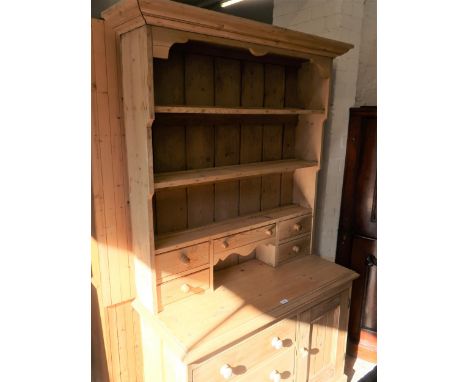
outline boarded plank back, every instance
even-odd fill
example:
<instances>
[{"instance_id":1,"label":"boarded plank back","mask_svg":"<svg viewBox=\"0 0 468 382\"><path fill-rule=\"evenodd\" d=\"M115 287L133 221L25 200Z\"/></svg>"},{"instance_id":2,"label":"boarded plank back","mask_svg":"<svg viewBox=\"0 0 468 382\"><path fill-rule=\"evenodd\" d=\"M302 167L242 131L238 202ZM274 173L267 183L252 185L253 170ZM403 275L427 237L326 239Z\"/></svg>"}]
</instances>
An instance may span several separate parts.
<instances>
[{"instance_id":1,"label":"boarded plank back","mask_svg":"<svg viewBox=\"0 0 468 382\"><path fill-rule=\"evenodd\" d=\"M284 66L267 64L265 66L265 83L264 106L269 107L280 108L284 106L285 72ZM264 125L263 130L263 160L276 160L282 158L282 149L283 139L282 124L276 125ZM281 201L281 174L275 174L262 177L262 190L261 209L264 210L274 208L279 206Z\"/></svg>"},{"instance_id":2,"label":"boarded plank back","mask_svg":"<svg viewBox=\"0 0 468 382\"><path fill-rule=\"evenodd\" d=\"M168 127L158 124L156 119L153 129L153 147L155 172L161 172L186 169L186 152L185 148L186 140L185 126L181 125ZM180 52L171 52L167 60L154 59L155 78L154 82L156 104L167 105L184 104L184 58ZM169 191L158 191L155 195L156 226L154 231L159 234L187 228L187 192L186 188Z\"/></svg>"},{"instance_id":3,"label":"boarded plank back","mask_svg":"<svg viewBox=\"0 0 468 382\"><path fill-rule=\"evenodd\" d=\"M239 106L241 91L241 74L240 63L238 60L219 58L215 58L215 106L221 106L234 107ZM238 124L232 125L219 125L215 127L215 166L222 166L239 164L239 156L240 128ZM218 221L238 216L239 210L239 181L235 180L215 184L215 220Z\"/></svg>"},{"instance_id":4,"label":"boarded plank back","mask_svg":"<svg viewBox=\"0 0 468 382\"><path fill-rule=\"evenodd\" d=\"M213 57L193 54L187 54L185 58L185 100L187 105L197 105L212 106L214 103L214 76ZM193 169L211 167L214 165L214 130L212 125L201 124L187 127L187 139L186 143L187 159L187 165L188 169ZM214 222L214 186L209 184L208 185L192 186L187 188L187 203L188 227L191 228L208 224Z\"/></svg>"},{"instance_id":5,"label":"boarded plank back","mask_svg":"<svg viewBox=\"0 0 468 382\"><path fill-rule=\"evenodd\" d=\"M242 69L241 106L246 107L263 107L264 80L264 68L262 64L251 62L244 62ZM241 129L240 152L240 163L245 163L258 162L262 160L262 124L253 125L249 124L242 124ZM261 177L242 180L240 180L239 199L239 214L243 215L260 211L261 205Z\"/></svg>"}]
</instances>

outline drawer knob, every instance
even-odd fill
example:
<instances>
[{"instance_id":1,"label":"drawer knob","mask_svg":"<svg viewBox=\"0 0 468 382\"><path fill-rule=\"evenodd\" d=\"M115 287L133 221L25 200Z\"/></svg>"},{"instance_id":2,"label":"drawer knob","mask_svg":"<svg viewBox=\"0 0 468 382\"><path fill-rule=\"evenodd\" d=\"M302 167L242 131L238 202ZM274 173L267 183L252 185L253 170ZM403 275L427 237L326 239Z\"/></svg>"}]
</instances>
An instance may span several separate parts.
<instances>
[{"instance_id":1,"label":"drawer knob","mask_svg":"<svg viewBox=\"0 0 468 382\"><path fill-rule=\"evenodd\" d=\"M292 248L292 250L294 253L298 253L300 250L300 246L296 245L295 244Z\"/></svg>"},{"instance_id":2,"label":"drawer knob","mask_svg":"<svg viewBox=\"0 0 468 382\"><path fill-rule=\"evenodd\" d=\"M224 379L228 379L232 377L233 373L233 371L231 367L227 364L224 364L220 369L220 374L222 375Z\"/></svg>"},{"instance_id":3,"label":"drawer knob","mask_svg":"<svg viewBox=\"0 0 468 382\"><path fill-rule=\"evenodd\" d=\"M302 225L298 223L295 223L293 226L293 230L297 232L301 231L302 229Z\"/></svg>"},{"instance_id":4,"label":"drawer knob","mask_svg":"<svg viewBox=\"0 0 468 382\"><path fill-rule=\"evenodd\" d=\"M283 341L278 337L274 337L271 343L274 349L275 348L277 350L281 349L283 346Z\"/></svg>"},{"instance_id":5,"label":"drawer knob","mask_svg":"<svg viewBox=\"0 0 468 382\"><path fill-rule=\"evenodd\" d=\"M270 229L265 230L265 234L268 236L272 236L273 235L273 231L270 227Z\"/></svg>"},{"instance_id":6,"label":"drawer knob","mask_svg":"<svg viewBox=\"0 0 468 382\"><path fill-rule=\"evenodd\" d=\"M180 286L180 291L184 293L188 293L190 290L190 286L187 284L185 283Z\"/></svg>"},{"instance_id":7,"label":"drawer knob","mask_svg":"<svg viewBox=\"0 0 468 382\"><path fill-rule=\"evenodd\" d=\"M304 348L301 349L301 355L304 359L305 358L307 357L309 353L308 349L304 347Z\"/></svg>"},{"instance_id":8,"label":"drawer knob","mask_svg":"<svg viewBox=\"0 0 468 382\"><path fill-rule=\"evenodd\" d=\"M190 263L190 259L186 254L182 253L181 253L179 257L180 261L185 264L186 264Z\"/></svg>"},{"instance_id":9,"label":"drawer knob","mask_svg":"<svg viewBox=\"0 0 468 382\"><path fill-rule=\"evenodd\" d=\"M224 249L228 248L229 244L226 240L221 243L223 244L221 244Z\"/></svg>"},{"instance_id":10,"label":"drawer knob","mask_svg":"<svg viewBox=\"0 0 468 382\"><path fill-rule=\"evenodd\" d=\"M281 374L276 370L274 370L270 372L269 379L273 381L274 382L280 382L281 380Z\"/></svg>"}]
</instances>

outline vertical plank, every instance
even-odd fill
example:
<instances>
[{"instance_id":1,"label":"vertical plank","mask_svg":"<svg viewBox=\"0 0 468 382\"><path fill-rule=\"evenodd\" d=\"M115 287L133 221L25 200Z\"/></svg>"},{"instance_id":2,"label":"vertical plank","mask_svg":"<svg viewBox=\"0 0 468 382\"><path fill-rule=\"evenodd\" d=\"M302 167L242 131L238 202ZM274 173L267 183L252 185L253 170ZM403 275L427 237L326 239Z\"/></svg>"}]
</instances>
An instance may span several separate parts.
<instances>
[{"instance_id":1,"label":"vertical plank","mask_svg":"<svg viewBox=\"0 0 468 382\"><path fill-rule=\"evenodd\" d=\"M264 107L280 108L284 106L285 82L285 68L279 65L265 64L265 84ZM263 161L282 159L282 142L283 138L282 125L265 125L263 128ZM264 210L274 208L279 206L281 202L281 174L275 174L262 177L262 190L261 209Z\"/></svg>"},{"instance_id":2,"label":"vertical plank","mask_svg":"<svg viewBox=\"0 0 468 382\"><path fill-rule=\"evenodd\" d=\"M235 107L239 105L241 93L241 80L240 63L238 60L219 58L215 58L215 106ZM239 164L239 156L240 130L239 125L220 125L215 127L215 166L222 166ZM215 184L215 220L218 221L238 216L239 212L239 181L228 181Z\"/></svg>"},{"instance_id":3,"label":"vertical plank","mask_svg":"<svg viewBox=\"0 0 468 382\"><path fill-rule=\"evenodd\" d=\"M112 165L113 161L111 141L111 127L109 121L109 112L107 70L105 61L106 57L105 47L104 30L103 24L96 24L92 34L93 52L93 69L95 73L94 82L95 86L93 95L94 105L94 110L96 117L94 126L96 139L93 143L97 145L96 150L98 151L95 164L98 166L94 174L96 176L95 180L101 182L92 184L99 187L100 195L94 189L94 198L100 202L96 205L97 212L102 214L100 218L96 220L98 224L96 228L99 233L98 243L104 243L107 247L106 251L102 251L102 268L106 270L107 282L109 286L105 296L105 304L110 305L122 301L119 258L121 254L118 250L117 241L117 231L116 212L114 194L114 175Z\"/></svg>"},{"instance_id":4,"label":"vertical plank","mask_svg":"<svg viewBox=\"0 0 468 382\"><path fill-rule=\"evenodd\" d=\"M214 165L214 147L213 126L189 126L187 129L187 170L193 169L211 167ZM188 196L188 227L191 228L213 223L214 219L214 204L212 198L214 194L214 186L209 184L208 185L192 186L187 188Z\"/></svg>"},{"instance_id":5,"label":"vertical plank","mask_svg":"<svg viewBox=\"0 0 468 382\"><path fill-rule=\"evenodd\" d=\"M184 126L159 126L157 119L153 125L153 147L155 172L186 170L186 134ZM181 53L171 51L168 60L155 59L154 74L155 98L157 104L167 105L184 104L184 59ZM155 196L156 223L155 230L157 234L180 230L187 228L187 191L185 187L179 189L158 191Z\"/></svg>"},{"instance_id":6,"label":"vertical plank","mask_svg":"<svg viewBox=\"0 0 468 382\"><path fill-rule=\"evenodd\" d=\"M151 50L152 46L150 29L144 26L121 35L122 75L122 89L125 130L127 142L127 154L130 194L133 253L137 256L135 263L135 281L139 300L152 312L157 313L155 276L152 262L154 247L152 200L154 185L151 132L151 127L154 116L154 104L152 58Z\"/></svg>"},{"instance_id":7,"label":"vertical plank","mask_svg":"<svg viewBox=\"0 0 468 382\"><path fill-rule=\"evenodd\" d=\"M170 51L169 59L154 59L154 79L155 101L157 105L183 105L184 101L184 59L181 52Z\"/></svg>"},{"instance_id":8,"label":"vertical plank","mask_svg":"<svg viewBox=\"0 0 468 382\"><path fill-rule=\"evenodd\" d=\"M210 106L214 104L214 70L212 57L200 55L187 54L185 61L185 100L187 105L201 105ZM209 125L187 126L187 165L188 169L212 167L214 164L214 138L213 126ZM188 187L187 191L188 225L190 228L212 223L214 220L214 185L204 185Z\"/></svg>"},{"instance_id":9,"label":"vertical plank","mask_svg":"<svg viewBox=\"0 0 468 382\"><path fill-rule=\"evenodd\" d=\"M298 68L290 66L285 67L285 98L284 103L286 107L296 108L299 107L298 99L297 95L298 83Z\"/></svg>"},{"instance_id":10,"label":"vertical plank","mask_svg":"<svg viewBox=\"0 0 468 382\"><path fill-rule=\"evenodd\" d=\"M332 344L331 342L333 339L333 321L334 313L335 309L334 309L327 313L325 325L326 325L326 330L324 339L324 343L323 352L324 356L323 363L324 367L328 366L330 364L331 358L331 348Z\"/></svg>"},{"instance_id":11,"label":"vertical plank","mask_svg":"<svg viewBox=\"0 0 468 382\"><path fill-rule=\"evenodd\" d=\"M279 160L282 156L282 125L265 125L263 128L263 150L262 157L263 161ZM281 174L273 174L273 175L262 176L262 186L261 209L265 210L277 207L280 205L281 191Z\"/></svg>"},{"instance_id":12,"label":"vertical plank","mask_svg":"<svg viewBox=\"0 0 468 382\"><path fill-rule=\"evenodd\" d=\"M162 126L155 123L153 125L154 138L153 139L154 165L156 172L174 171L186 169L186 160L185 151L186 139L184 126ZM155 193L156 227L156 232L159 234L180 230L187 228L187 199L186 188L169 190L161 190Z\"/></svg>"},{"instance_id":13,"label":"vertical plank","mask_svg":"<svg viewBox=\"0 0 468 382\"><path fill-rule=\"evenodd\" d=\"M264 68L262 64L254 62L243 62L242 71L241 104L244 107L263 107L264 80ZM241 125L240 154L240 163L245 163L258 162L262 160L262 125ZM260 211L261 207L261 177L240 180L239 189L239 214L243 215Z\"/></svg>"},{"instance_id":14,"label":"vertical plank","mask_svg":"<svg viewBox=\"0 0 468 382\"><path fill-rule=\"evenodd\" d=\"M282 159L290 159L294 158L295 142L295 125L289 124L285 124L283 127L283 136L282 155ZM293 173L281 173L281 205L285 205L293 203Z\"/></svg>"},{"instance_id":15,"label":"vertical plank","mask_svg":"<svg viewBox=\"0 0 468 382\"><path fill-rule=\"evenodd\" d=\"M126 301L135 297L135 288L133 262L133 254L131 248L131 234L129 214L128 195L128 184L125 137L121 106L121 93L119 77L120 73L120 64L117 56L119 48L115 34L106 24L104 30L106 54L107 90L109 113L109 120L111 131L112 162L114 179L114 199L116 215L116 220L117 242L110 245L119 249L118 257L119 261L121 292L121 301Z\"/></svg>"}]
</instances>

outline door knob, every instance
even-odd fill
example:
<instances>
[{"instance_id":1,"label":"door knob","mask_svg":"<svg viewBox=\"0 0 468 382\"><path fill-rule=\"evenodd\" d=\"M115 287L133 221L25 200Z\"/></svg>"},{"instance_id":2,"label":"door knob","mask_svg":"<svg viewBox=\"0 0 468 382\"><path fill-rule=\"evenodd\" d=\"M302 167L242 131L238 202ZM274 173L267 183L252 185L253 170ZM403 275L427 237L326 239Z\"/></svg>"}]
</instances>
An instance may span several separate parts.
<instances>
[{"instance_id":1,"label":"door knob","mask_svg":"<svg viewBox=\"0 0 468 382\"><path fill-rule=\"evenodd\" d=\"M190 259L186 254L182 253L181 253L179 257L180 261L185 264L186 264L190 263Z\"/></svg>"},{"instance_id":2,"label":"door knob","mask_svg":"<svg viewBox=\"0 0 468 382\"><path fill-rule=\"evenodd\" d=\"M180 288L181 292L186 293L188 293L190 290L190 286L187 284L185 283L181 285Z\"/></svg>"},{"instance_id":3,"label":"door knob","mask_svg":"<svg viewBox=\"0 0 468 382\"><path fill-rule=\"evenodd\" d=\"M275 348L277 350L281 349L283 346L283 341L278 337L274 337L271 343L274 349Z\"/></svg>"},{"instance_id":4,"label":"door knob","mask_svg":"<svg viewBox=\"0 0 468 382\"><path fill-rule=\"evenodd\" d=\"M223 377L223 378L227 380L227 379L231 378L233 374L233 370L232 369L228 364L224 364L220 369L220 373Z\"/></svg>"},{"instance_id":5,"label":"door knob","mask_svg":"<svg viewBox=\"0 0 468 382\"><path fill-rule=\"evenodd\" d=\"M276 370L274 370L270 372L269 378L274 382L280 382L281 380L281 374Z\"/></svg>"}]
</instances>

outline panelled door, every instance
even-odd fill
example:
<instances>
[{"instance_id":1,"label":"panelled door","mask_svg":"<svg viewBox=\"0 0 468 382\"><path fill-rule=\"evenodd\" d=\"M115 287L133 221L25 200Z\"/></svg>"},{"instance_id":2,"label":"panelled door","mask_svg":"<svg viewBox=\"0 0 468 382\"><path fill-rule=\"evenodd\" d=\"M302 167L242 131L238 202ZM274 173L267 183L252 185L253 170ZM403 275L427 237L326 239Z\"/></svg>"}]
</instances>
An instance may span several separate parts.
<instances>
[{"instance_id":1,"label":"panelled door","mask_svg":"<svg viewBox=\"0 0 468 382\"><path fill-rule=\"evenodd\" d=\"M343 374L346 340L346 328L348 323L349 291L347 290L339 295L299 314L298 319L298 334L297 343L298 349L297 382L315 382L332 380L332 378Z\"/></svg>"},{"instance_id":2,"label":"panelled door","mask_svg":"<svg viewBox=\"0 0 468 382\"><path fill-rule=\"evenodd\" d=\"M350 108L350 116L344 177L337 247L336 262L357 272L360 276L353 284L353 291L350 310L348 352L351 356L357 356L376 363L377 350L377 192L377 107Z\"/></svg>"}]
</instances>

